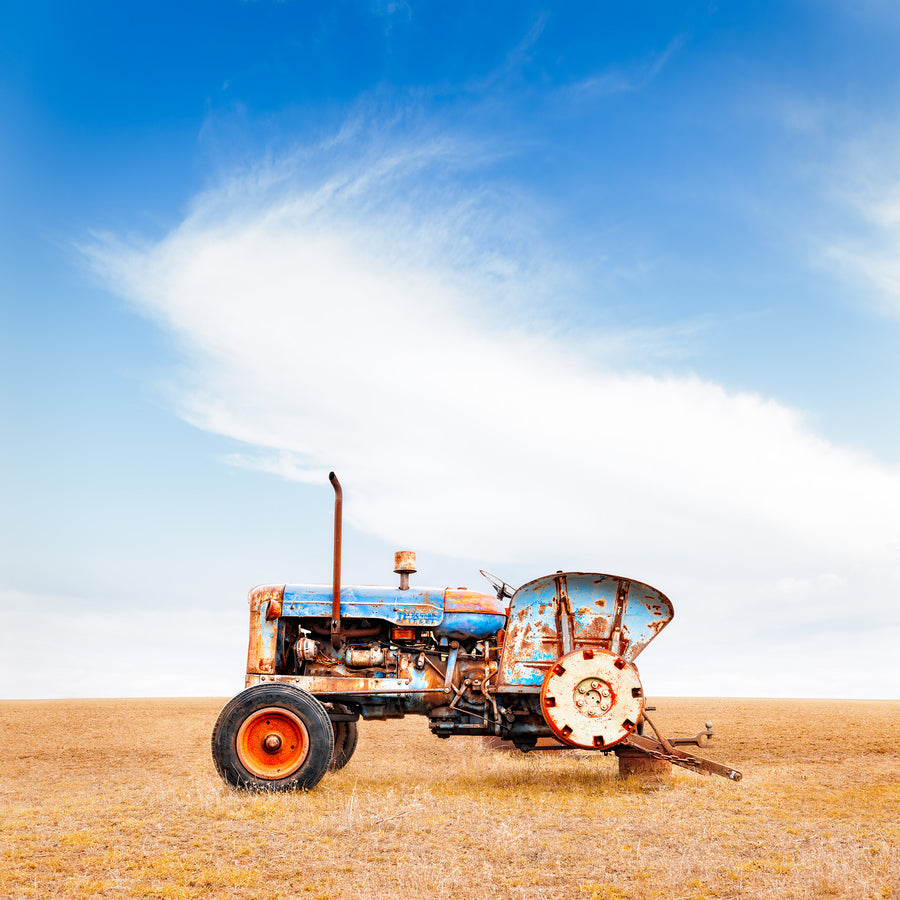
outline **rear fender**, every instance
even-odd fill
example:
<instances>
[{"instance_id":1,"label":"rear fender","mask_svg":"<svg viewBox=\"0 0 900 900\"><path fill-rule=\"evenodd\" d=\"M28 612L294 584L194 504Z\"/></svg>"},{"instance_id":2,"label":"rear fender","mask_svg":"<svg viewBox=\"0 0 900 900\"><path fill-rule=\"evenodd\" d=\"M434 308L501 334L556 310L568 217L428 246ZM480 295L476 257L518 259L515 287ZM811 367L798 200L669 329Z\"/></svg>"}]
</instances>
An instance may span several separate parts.
<instances>
[{"instance_id":1,"label":"rear fender","mask_svg":"<svg viewBox=\"0 0 900 900\"><path fill-rule=\"evenodd\" d=\"M631 663L675 615L673 606L667 597L645 583L615 576L595 573L568 572L545 576L520 587L511 600L507 631L502 650L498 685L534 691L539 689L546 673L557 659L577 648L586 647L607 650Z\"/></svg>"}]
</instances>

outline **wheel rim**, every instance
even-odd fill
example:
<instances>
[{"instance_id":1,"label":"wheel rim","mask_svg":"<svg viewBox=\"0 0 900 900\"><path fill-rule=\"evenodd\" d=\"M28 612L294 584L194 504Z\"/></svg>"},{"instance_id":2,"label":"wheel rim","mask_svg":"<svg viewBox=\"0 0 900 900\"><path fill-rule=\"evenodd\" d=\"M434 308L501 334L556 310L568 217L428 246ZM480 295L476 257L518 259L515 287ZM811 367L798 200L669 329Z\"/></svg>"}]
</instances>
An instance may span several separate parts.
<instances>
[{"instance_id":1,"label":"wheel rim","mask_svg":"<svg viewBox=\"0 0 900 900\"><path fill-rule=\"evenodd\" d=\"M558 659L555 666L547 672L542 684L540 698L542 713L546 722L557 737L565 743L589 749L609 748L619 744L635 729L642 716L644 707L643 691L636 667L614 653L605 649L581 647Z\"/></svg>"},{"instance_id":2,"label":"wheel rim","mask_svg":"<svg viewBox=\"0 0 900 900\"><path fill-rule=\"evenodd\" d=\"M236 737L236 748L239 759L248 772L258 778L269 780L283 779L297 771L307 757L309 750L309 738L307 728L298 716L289 710L278 707L270 707L251 714L242 724Z\"/></svg>"}]
</instances>

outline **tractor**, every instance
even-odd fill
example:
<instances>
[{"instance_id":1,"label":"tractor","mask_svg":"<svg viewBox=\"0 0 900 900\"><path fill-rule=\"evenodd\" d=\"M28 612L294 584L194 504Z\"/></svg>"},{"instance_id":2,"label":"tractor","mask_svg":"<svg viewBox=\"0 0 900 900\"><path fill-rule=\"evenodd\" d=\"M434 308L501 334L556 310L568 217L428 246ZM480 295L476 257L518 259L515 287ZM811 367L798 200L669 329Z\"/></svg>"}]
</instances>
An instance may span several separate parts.
<instances>
[{"instance_id":1,"label":"tractor","mask_svg":"<svg viewBox=\"0 0 900 900\"><path fill-rule=\"evenodd\" d=\"M250 590L250 629L245 689L223 707L212 733L212 754L217 771L228 784L244 789L277 791L314 788L328 771L346 766L358 743L358 720L426 716L430 730L441 739L459 735L490 737L522 751L553 747L617 754L622 774L673 764L739 781L739 771L687 753L675 745L708 740L711 728L694 739L668 741L651 722L635 659L673 618L672 602L656 589L633 579L597 573L557 571L516 588L482 570L493 589L492 595L465 589L413 587L409 577L416 572L414 552L395 553L396 588L341 585L342 489L333 471L329 477L335 493L333 585L266 584Z\"/></svg>"}]
</instances>

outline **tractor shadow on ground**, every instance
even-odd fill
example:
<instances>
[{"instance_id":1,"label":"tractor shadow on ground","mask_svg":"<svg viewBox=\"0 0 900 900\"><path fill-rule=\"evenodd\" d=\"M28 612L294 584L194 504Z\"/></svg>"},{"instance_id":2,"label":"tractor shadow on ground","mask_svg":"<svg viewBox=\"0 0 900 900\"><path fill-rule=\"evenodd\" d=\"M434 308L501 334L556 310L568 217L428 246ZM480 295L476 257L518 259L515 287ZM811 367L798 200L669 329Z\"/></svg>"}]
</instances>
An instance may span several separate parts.
<instances>
[{"instance_id":1,"label":"tractor shadow on ground","mask_svg":"<svg viewBox=\"0 0 900 900\"><path fill-rule=\"evenodd\" d=\"M425 773L407 775L404 782L406 789L434 794L470 795L499 794L510 792L526 792L533 798L557 799L561 792L616 796L658 792L672 790L678 783L673 775L656 775L620 777L616 769L605 766L603 760L553 760L529 759L515 754L504 754L509 759L496 761L501 765L472 766L461 772L455 772L451 783L446 778ZM382 793L396 786L395 775L373 771L362 774L351 764L344 771L327 776L323 783L330 790L339 791L352 785L358 793Z\"/></svg>"}]
</instances>

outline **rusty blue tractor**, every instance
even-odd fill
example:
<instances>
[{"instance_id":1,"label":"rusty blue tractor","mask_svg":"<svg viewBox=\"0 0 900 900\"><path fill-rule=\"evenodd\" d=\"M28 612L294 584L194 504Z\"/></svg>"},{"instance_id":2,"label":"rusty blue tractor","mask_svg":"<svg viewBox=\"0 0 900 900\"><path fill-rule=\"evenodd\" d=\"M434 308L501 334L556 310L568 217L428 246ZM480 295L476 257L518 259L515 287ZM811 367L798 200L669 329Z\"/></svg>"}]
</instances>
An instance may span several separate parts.
<instances>
[{"instance_id":1,"label":"rusty blue tractor","mask_svg":"<svg viewBox=\"0 0 900 900\"><path fill-rule=\"evenodd\" d=\"M515 588L487 573L495 595L466 590L410 587L409 578L416 570L413 552L396 553L394 570L400 577L399 587L344 587L340 584L342 493L337 477L330 473L335 495L334 577L332 586L278 584L255 587L249 595L251 613L246 688L223 708L212 734L212 753L218 773L232 786L260 790L312 789L328 771L344 767L356 749L358 718L383 719L423 715L436 736L491 736L525 752L543 746L617 753L624 773L672 763L700 772L740 780L736 770L689 754L675 744L698 743L712 731L681 741L667 740L651 723L635 659L673 617L673 606L664 594L636 580L603 574L559 571ZM643 733L648 723L656 736Z\"/></svg>"}]
</instances>

